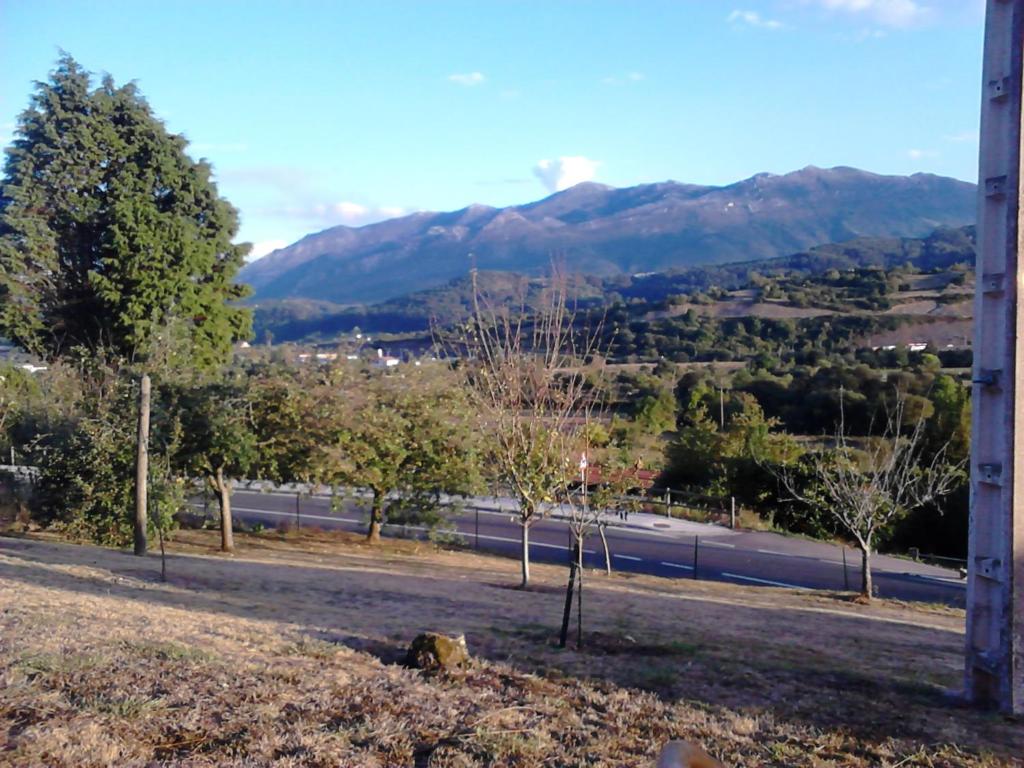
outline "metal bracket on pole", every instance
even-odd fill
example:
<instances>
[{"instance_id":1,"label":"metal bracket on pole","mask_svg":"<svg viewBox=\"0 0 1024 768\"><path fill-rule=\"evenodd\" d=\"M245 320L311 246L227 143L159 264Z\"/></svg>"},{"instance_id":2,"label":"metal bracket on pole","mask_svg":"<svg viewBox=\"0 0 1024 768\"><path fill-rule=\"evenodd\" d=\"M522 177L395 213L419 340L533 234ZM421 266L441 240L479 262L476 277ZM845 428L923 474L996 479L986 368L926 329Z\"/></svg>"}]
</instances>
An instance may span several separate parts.
<instances>
[{"instance_id":1,"label":"metal bracket on pole","mask_svg":"<svg viewBox=\"0 0 1024 768\"><path fill-rule=\"evenodd\" d=\"M1020 259L1024 230L1021 226L1022 152L1022 61L1024 57L1024 0L988 0L982 86L979 178L978 247L976 263L977 285L974 308L974 373L972 377L971 503L968 569L965 692L970 701L1012 713L1024 713L1024 487L1018 496L1016 479L1024 476L1024 314L1020 305L1020 290L1024 283L1024 266Z\"/></svg>"},{"instance_id":2,"label":"metal bracket on pole","mask_svg":"<svg viewBox=\"0 0 1024 768\"><path fill-rule=\"evenodd\" d=\"M995 294L1004 292L1005 280L1005 274L1001 273L985 274L980 279L980 286L982 291L987 294Z\"/></svg>"},{"instance_id":3,"label":"metal bracket on pole","mask_svg":"<svg viewBox=\"0 0 1024 768\"><path fill-rule=\"evenodd\" d=\"M973 379L972 383L990 387L998 387L1000 384L1001 371L997 369L990 370L988 369L983 369L979 371L977 378Z\"/></svg>"}]
</instances>

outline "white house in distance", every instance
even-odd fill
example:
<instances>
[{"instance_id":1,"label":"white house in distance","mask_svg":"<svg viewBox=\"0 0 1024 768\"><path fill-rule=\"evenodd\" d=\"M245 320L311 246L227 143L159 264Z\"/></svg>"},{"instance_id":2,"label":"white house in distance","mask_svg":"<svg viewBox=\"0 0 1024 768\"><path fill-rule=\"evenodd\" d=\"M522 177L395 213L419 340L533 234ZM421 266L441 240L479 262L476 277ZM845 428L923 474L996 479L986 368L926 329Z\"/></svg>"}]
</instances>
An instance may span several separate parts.
<instances>
[{"instance_id":1,"label":"white house in distance","mask_svg":"<svg viewBox=\"0 0 1024 768\"><path fill-rule=\"evenodd\" d=\"M372 362L373 367L386 369L394 367L400 364L400 359L392 356L386 356L381 348L377 348L377 358Z\"/></svg>"}]
</instances>

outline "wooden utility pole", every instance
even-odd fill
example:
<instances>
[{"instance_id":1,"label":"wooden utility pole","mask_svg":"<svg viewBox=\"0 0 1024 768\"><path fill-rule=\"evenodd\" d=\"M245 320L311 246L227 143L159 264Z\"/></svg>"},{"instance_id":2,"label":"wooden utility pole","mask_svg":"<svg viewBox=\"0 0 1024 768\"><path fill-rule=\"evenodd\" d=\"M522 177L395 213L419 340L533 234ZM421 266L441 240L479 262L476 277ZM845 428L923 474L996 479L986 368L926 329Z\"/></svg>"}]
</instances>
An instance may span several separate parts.
<instances>
[{"instance_id":1,"label":"wooden utility pole","mask_svg":"<svg viewBox=\"0 0 1024 768\"><path fill-rule=\"evenodd\" d=\"M1024 714L1024 369L1024 314L1020 310L1020 291L1024 284L1024 267L1019 260L1024 232L1021 227L1022 54L1024 50L1024 0L988 0L982 87L979 183L979 198L972 403L971 490L965 673L965 693L969 701L1011 713ZM1017 493L1016 478L1022 478L1021 494Z\"/></svg>"},{"instance_id":2,"label":"wooden utility pole","mask_svg":"<svg viewBox=\"0 0 1024 768\"><path fill-rule=\"evenodd\" d=\"M148 446L150 422L151 384L149 375L143 373L140 384L139 412L137 442L136 483L136 503L134 523L134 555L143 556L147 553L147 493L148 471Z\"/></svg>"}]
</instances>

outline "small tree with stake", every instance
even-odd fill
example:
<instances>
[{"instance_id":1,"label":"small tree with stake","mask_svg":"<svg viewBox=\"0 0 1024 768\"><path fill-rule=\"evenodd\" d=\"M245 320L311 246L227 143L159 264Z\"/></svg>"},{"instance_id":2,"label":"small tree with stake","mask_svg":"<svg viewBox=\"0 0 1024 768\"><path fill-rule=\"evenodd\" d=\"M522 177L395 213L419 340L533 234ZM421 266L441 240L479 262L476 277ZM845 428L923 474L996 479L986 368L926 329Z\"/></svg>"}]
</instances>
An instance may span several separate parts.
<instances>
[{"instance_id":1,"label":"small tree with stake","mask_svg":"<svg viewBox=\"0 0 1024 768\"><path fill-rule=\"evenodd\" d=\"M855 540L862 557L861 597L869 601L873 595L871 560L878 535L908 513L945 495L961 480L964 464L947 461L948 443L942 445L929 456L926 450L926 420L922 414L906 427L906 398L897 392L894 405L887 414L880 434L870 437L859 447L854 445L846 430L841 413L832 448L806 453L801 461L803 480L799 479L792 466L782 465L777 471L777 475L793 499L817 511L831 514L840 526Z\"/></svg>"},{"instance_id":2,"label":"small tree with stake","mask_svg":"<svg viewBox=\"0 0 1024 768\"><path fill-rule=\"evenodd\" d=\"M589 504L588 491L588 475L589 461L585 445L578 464L580 481L578 491L566 494L565 505L569 511L569 527L573 542L560 637L560 646L564 648L567 642L574 589L577 597L577 647L583 647L583 589L584 575L583 560L585 536L591 527L601 524L602 508Z\"/></svg>"}]
</instances>

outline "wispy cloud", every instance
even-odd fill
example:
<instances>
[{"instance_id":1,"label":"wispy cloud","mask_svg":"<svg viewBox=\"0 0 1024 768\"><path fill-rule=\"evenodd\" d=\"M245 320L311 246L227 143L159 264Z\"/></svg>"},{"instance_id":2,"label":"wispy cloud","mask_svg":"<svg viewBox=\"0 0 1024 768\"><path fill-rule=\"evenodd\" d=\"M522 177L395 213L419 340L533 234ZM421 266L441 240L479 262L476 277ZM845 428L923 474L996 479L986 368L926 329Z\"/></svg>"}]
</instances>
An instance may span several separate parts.
<instances>
[{"instance_id":1,"label":"wispy cloud","mask_svg":"<svg viewBox=\"0 0 1024 768\"><path fill-rule=\"evenodd\" d=\"M857 42L860 43L873 40L879 40L887 37L888 33L887 30L868 27L860 30L852 35L852 39Z\"/></svg>"},{"instance_id":2,"label":"wispy cloud","mask_svg":"<svg viewBox=\"0 0 1024 768\"><path fill-rule=\"evenodd\" d=\"M247 217L266 222L275 221L280 224L277 231L291 231L300 228L310 231L337 225L360 226L413 213L415 209L364 201L359 202L344 198L332 185L304 169L286 166L255 166L246 168L228 169L217 174L219 183L226 187L243 186L259 200L246 208ZM267 239L266 244L273 245L276 241ZM257 243L253 253L260 249L261 243Z\"/></svg>"},{"instance_id":3,"label":"wispy cloud","mask_svg":"<svg viewBox=\"0 0 1024 768\"><path fill-rule=\"evenodd\" d=\"M907 156L912 160L918 160L935 158L939 156L939 152L934 150L928 150L924 149L912 148L907 151Z\"/></svg>"},{"instance_id":4,"label":"wispy cloud","mask_svg":"<svg viewBox=\"0 0 1024 768\"><path fill-rule=\"evenodd\" d=\"M486 79L485 75L478 71L466 73L457 73L448 75L447 80L456 84L469 87L483 84Z\"/></svg>"},{"instance_id":5,"label":"wispy cloud","mask_svg":"<svg viewBox=\"0 0 1024 768\"><path fill-rule=\"evenodd\" d=\"M251 186L258 186L285 195L293 194L297 191L309 190L315 186L315 181L308 170L299 167L283 166L254 166L221 170L217 172L218 179L223 182Z\"/></svg>"},{"instance_id":6,"label":"wispy cloud","mask_svg":"<svg viewBox=\"0 0 1024 768\"><path fill-rule=\"evenodd\" d=\"M361 226L405 215L411 211L402 207L367 205L350 201L341 201L330 203L316 203L304 205L288 205L263 209L261 213L265 215L301 221L310 225L325 226L343 225L350 226Z\"/></svg>"},{"instance_id":7,"label":"wispy cloud","mask_svg":"<svg viewBox=\"0 0 1024 768\"><path fill-rule=\"evenodd\" d=\"M632 71L620 76L609 76L602 79L602 83L609 85L622 85L644 81L646 77L644 73L636 71Z\"/></svg>"},{"instance_id":8,"label":"wispy cloud","mask_svg":"<svg viewBox=\"0 0 1024 768\"><path fill-rule=\"evenodd\" d=\"M933 9L919 0L806 0L834 12L849 14L860 22L866 20L884 27L904 28L913 26L929 20L933 13Z\"/></svg>"},{"instance_id":9,"label":"wispy cloud","mask_svg":"<svg viewBox=\"0 0 1024 768\"><path fill-rule=\"evenodd\" d=\"M956 143L975 143L979 141L980 136L978 130L970 130L947 135L943 137L947 142Z\"/></svg>"},{"instance_id":10,"label":"wispy cloud","mask_svg":"<svg viewBox=\"0 0 1024 768\"><path fill-rule=\"evenodd\" d=\"M546 159L539 161L533 170L534 174L550 192L561 191L580 183L593 180L596 176L599 163L583 156L563 156L554 160Z\"/></svg>"},{"instance_id":11,"label":"wispy cloud","mask_svg":"<svg viewBox=\"0 0 1024 768\"><path fill-rule=\"evenodd\" d=\"M274 239L270 240L253 242L253 246L248 256L248 261L253 261L267 255L273 251L285 247L289 244L288 241L281 239Z\"/></svg>"},{"instance_id":12,"label":"wispy cloud","mask_svg":"<svg viewBox=\"0 0 1024 768\"><path fill-rule=\"evenodd\" d=\"M731 24L744 24L750 26L764 29L775 30L782 29L785 25L781 22L777 20L764 18L756 11L736 9L732 11L727 17L727 22Z\"/></svg>"}]
</instances>

